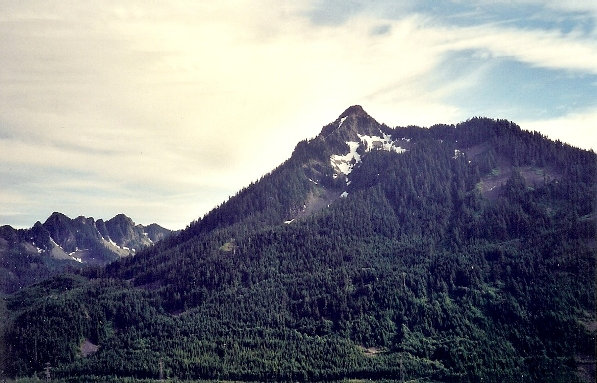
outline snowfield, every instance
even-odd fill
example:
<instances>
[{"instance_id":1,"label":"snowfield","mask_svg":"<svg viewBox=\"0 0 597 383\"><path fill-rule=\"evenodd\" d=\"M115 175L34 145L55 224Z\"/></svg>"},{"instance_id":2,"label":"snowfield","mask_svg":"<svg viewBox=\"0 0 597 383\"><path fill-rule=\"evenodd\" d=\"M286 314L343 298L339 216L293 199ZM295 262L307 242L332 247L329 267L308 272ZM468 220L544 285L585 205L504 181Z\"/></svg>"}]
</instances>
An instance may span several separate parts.
<instances>
[{"instance_id":1,"label":"snowfield","mask_svg":"<svg viewBox=\"0 0 597 383\"><path fill-rule=\"evenodd\" d=\"M351 173L353 168L355 164L361 162L361 158L357 151L357 150L360 145L361 144L357 142L350 141L346 143L350 149L348 154L342 155L332 155L330 159L333 167L336 171L347 175Z\"/></svg>"},{"instance_id":2,"label":"snowfield","mask_svg":"<svg viewBox=\"0 0 597 383\"><path fill-rule=\"evenodd\" d=\"M407 150L395 144L390 135L384 134L383 137L363 135L357 134L361 142L351 141L345 142L349 147L349 153L342 155L331 155L330 162L335 171L334 178L341 174L348 176L352 171L355 165L361 162L361 155L356 151L363 145L366 153L375 150L381 150L398 153L403 153ZM341 126L343 121L339 122ZM347 184L350 183L347 179Z\"/></svg>"}]
</instances>

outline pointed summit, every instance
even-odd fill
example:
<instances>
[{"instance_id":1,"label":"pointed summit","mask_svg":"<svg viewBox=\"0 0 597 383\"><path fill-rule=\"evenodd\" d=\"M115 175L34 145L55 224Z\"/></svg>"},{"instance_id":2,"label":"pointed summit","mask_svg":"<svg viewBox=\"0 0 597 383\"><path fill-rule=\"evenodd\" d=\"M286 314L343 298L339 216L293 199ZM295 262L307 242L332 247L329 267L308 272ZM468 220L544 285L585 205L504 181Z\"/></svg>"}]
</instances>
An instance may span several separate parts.
<instances>
[{"instance_id":1,"label":"pointed summit","mask_svg":"<svg viewBox=\"0 0 597 383\"><path fill-rule=\"evenodd\" d=\"M360 117L370 117L360 105L353 105L346 109L340 116L340 118L349 117L349 116Z\"/></svg>"},{"instance_id":2,"label":"pointed summit","mask_svg":"<svg viewBox=\"0 0 597 383\"><path fill-rule=\"evenodd\" d=\"M329 124L322 129L321 136L326 137L335 136L343 142L350 141L358 141L358 135L364 135L377 136L381 135L380 129L381 125L373 118L359 105L353 105L348 108L333 122Z\"/></svg>"},{"instance_id":3,"label":"pointed summit","mask_svg":"<svg viewBox=\"0 0 597 383\"><path fill-rule=\"evenodd\" d=\"M58 212L54 212L47 218L46 223L51 222L61 222L70 221L70 218L65 215L65 214Z\"/></svg>"}]
</instances>

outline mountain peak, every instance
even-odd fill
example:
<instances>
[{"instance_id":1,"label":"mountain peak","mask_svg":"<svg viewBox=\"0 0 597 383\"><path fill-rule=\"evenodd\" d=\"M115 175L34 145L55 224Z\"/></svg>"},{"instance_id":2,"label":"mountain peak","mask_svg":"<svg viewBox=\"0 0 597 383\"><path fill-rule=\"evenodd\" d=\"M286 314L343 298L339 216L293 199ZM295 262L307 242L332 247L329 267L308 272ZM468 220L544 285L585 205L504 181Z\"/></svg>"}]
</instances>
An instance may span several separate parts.
<instances>
[{"instance_id":1,"label":"mountain peak","mask_svg":"<svg viewBox=\"0 0 597 383\"><path fill-rule=\"evenodd\" d=\"M54 212L47 218L59 218L61 219L68 218L65 214L58 212Z\"/></svg>"},{"instance_id":2,"label":"mountain peak","mask_svg":"<svg viewBox=\"0 0 597 383\"><path fill-rule=\"evenodd\" d=\"M340 116L340 118L349 117L349 116L362 117L370 117L360 105L353 105L346 109Z\"/></svg>"},{"instance_id":3,"label":"mountain peak","mask_svg":"<svg viewBox=\"0 0 597 383\"><path fill-rule=\"evenodd\" d=\"M348 108L333 122L327 125L322 129L321 136L326 137L334 136L342 142L353 141L359 141L358 135L381 136L380 127L382 126L364 110L360 105L353 105Z\"/></svg>"},{"instance_id":4,"label":"mountain peak","mask_svg":"<svg viewBox=\"0 0 597 383\"><path fill-rule=\"evenodd\" d=\"M56 224L57 223L63 223L70 221L70 218L65 215L65 214L58 212L53 212L46 220L44 224L45 225L52 225L52 223Z\"/></svg>"},{"instance_id":5,"label":"mountain peak","mask_svg":"<svg viewBox=\"0 0 597 383\"><path fill-rule=\"evenodd\" d=\"M119 213L108 221L108 222L112 222L116 223L116 222L124 224L129 224L132 226L134 226L134 221L129 217L122 213Z\"/></svg>"}]
</instances>

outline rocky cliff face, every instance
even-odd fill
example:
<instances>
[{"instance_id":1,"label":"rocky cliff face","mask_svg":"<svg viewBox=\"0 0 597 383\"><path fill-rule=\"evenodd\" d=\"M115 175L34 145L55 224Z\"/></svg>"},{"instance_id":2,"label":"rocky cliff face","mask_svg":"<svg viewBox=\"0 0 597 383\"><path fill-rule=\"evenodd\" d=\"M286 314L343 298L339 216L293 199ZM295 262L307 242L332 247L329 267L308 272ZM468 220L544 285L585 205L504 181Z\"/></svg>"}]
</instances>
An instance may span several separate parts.
<instances>
[{"instance_id":1,"label":"rocky cliff face","mask_svg":"<svg viewBox=\"0 0 597 383\"><path fill-rule=\"evenodd\" d=\"M156 224L146 226L134 223L132 219L122 213L106 221L82 216L72 219L61 213L55 212L43 223L37 221L31 229L15 229L9 226L0 226L0 268L5 270L0 279L1 291L13 291L69 267L79 267L87 265L104 265L120 258L133 255L140 250L174 233Z\"/></svg>"}]
</instances>

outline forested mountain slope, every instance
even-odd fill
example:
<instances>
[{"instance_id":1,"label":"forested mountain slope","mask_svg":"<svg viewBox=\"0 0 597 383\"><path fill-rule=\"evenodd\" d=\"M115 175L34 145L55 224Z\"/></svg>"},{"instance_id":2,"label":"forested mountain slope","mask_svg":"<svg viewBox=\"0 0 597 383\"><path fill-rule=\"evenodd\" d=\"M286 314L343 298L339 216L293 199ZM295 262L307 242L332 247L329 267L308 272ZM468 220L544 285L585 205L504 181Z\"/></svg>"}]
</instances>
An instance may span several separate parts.
<instances>
[{"instance_id":1,"label":"forested mountain slope","mask_svg":"<svg viewBox=\"0 0 597 383\"><path fill-rule=\"evenodd\" d=\"M179 233L136 255L81 275L65 275L25 289L6 298L10 318L5 337L8 348L6 370L9 375L30 375L49 362L56 376L108 376L158 377L160 362L168 377L304 381L359 378L431 381L569 382L594 380L595 351L596 155L524 131L509 121L475 118L457 125L390 128L377 122L358 106L352 106L311 140L300 141L290 159Z\"/></svg>"}]
</instances>

